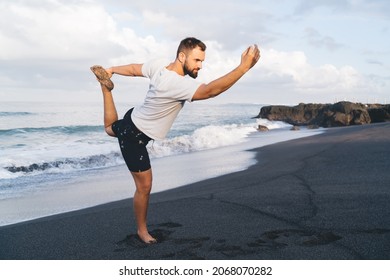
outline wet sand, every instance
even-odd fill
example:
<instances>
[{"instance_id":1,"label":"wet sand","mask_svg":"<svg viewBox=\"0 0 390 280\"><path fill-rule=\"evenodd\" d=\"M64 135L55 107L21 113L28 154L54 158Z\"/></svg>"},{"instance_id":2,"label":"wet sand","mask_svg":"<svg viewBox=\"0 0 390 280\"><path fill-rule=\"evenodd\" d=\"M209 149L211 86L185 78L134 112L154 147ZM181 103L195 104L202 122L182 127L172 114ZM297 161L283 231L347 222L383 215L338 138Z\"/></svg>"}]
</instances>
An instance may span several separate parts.
<instances>
[{"instance_id":1,"label":"wet sand","mask_svg":"<svg viewBox=\"0 0 390 280\"><path fill-rule=\"evenodd\" d=\"M193 259L316 259L320 260L353 259L390 259L390 123L328 129L324 134L284 142L256 149L258 163L246 170L203 181L152 195L149 212L149 230L159 239L159 244L149 245L142 244L135 235L132 200L128 199L82 210L53 216L0 228L0 259Z\"/></svg>"}]
</instances>

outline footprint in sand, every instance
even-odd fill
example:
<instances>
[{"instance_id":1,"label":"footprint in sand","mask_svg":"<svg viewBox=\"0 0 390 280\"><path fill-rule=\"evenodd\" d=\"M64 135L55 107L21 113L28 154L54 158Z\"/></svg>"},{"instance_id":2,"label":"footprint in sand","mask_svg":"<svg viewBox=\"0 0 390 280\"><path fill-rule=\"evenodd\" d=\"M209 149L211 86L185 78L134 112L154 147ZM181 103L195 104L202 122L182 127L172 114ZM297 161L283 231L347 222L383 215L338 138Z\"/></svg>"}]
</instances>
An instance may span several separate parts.
<instances>
[{"instance_id":1,"label":"footprint in sand","mask_svg":"<svg viewBox=\"0 0 390 280\"><path fill-rule=\"evenodd\" d=\"M314 246L325 245L336 241L343 238L331 232L317 232L301 230L289 229L284 230L269 231L262 234L261 238L254 241L255 242L248 243L248 247L268 247L277 248L284 247L290 245L310 246Z\"/></svg>"}]
</instances>

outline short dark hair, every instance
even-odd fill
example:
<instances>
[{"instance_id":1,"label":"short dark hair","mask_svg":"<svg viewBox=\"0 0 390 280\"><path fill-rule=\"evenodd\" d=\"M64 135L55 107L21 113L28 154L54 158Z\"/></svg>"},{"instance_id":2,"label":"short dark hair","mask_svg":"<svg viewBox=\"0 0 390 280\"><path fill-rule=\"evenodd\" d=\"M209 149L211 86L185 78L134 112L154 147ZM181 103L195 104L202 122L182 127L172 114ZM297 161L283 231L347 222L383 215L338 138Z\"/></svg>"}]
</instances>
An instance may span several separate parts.
<instances>
[{"instance_id":1,"label":"short dark hair","mask_svg":"<svg viewBox=\"0 0 390 280\"><path fill-rule=\"evenodd\" d=\"M201 41L193 37L189 37L184 39L180 42L177 52L177 56L175 57L178 57L180 52L184 52L195 49L197 47L198 47L203 51L207 50L206 49L206 45Z\"/></svg>"}]
</instances>

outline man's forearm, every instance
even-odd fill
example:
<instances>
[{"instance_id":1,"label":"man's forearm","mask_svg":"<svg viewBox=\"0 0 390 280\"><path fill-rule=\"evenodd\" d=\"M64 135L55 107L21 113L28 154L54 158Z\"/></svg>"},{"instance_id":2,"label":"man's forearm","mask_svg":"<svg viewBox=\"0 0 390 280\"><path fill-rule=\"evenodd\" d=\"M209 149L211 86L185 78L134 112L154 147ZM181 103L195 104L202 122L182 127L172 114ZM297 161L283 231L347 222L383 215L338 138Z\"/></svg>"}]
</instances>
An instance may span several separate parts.
<instances>
[{"instance_id":1,"label":"man's forearm","mask_svg":"<svg viewBox=\"0 0 390 280\"><path fill-rule=\"evenodd\" d=\"M233 70L225 75L207 84L202 84L198 89L194 96L193 100L200 100L215 97L227 90L237 82L247 71L240 66L239 66Z\"/></svg>"},{"instance_id":2,"label":"man's forearm","mask_svg":"<svg viewBox=\"0 0 390 280\"><path fill-rule=\"evenodd\" d=\"M143 76L142 71L142 64L127 64L129 65L118 66L114 66L107 69L107 70L113 74L116 74L126 76Z\"/></svg>"},{"instance_id":3,"label":"man's forearm","mask_svg":"<svg viewBox=\"0 0 390 280\"><path fill-rule=\"evenodd\" d=\"M256 64L260 57L260 52L257 45L252 45L243 52L241 56L241 62L239 66L227 74L207 84L204 84L199 87L195 93L192 100L199 100L211 98L216 96L222 93L228 89L233 85L248 71Z\"/></svg>"},{"instance_id":4,"label":"man's forearm","mask_svg":"<svg viewBox=\"0 0 390 280\"><path fill-rule=\"evenodd\" d=\"M245 70L244 70L239 66L227 74L207 84L206 87L210 97L214 97L222 93L227 90L237 82L246 72Z\"/></svg>"}]
</instances>

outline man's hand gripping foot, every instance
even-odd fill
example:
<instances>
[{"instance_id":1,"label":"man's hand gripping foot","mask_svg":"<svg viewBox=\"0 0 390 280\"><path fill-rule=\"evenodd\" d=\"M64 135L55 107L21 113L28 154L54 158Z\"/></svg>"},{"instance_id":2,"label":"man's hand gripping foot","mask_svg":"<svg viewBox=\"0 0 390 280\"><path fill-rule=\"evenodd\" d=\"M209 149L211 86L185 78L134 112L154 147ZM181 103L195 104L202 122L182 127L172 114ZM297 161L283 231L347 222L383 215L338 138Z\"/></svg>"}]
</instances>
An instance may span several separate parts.
<instances>
[{"instance_id":1,"label":"man's hand gripping foot","mask_svg":"<svg viewBox=\"0 0 390 280\"><path fill-rule=\"evenodd\" d=\"M93 65L95 66L90 67L91 71L94 73L97 78L97 80L109 90L111 91L114 87L114 85L110 78L111 78L112 74L108 73L102 66L98 65Z\"/></svg>"}]
</instances>

